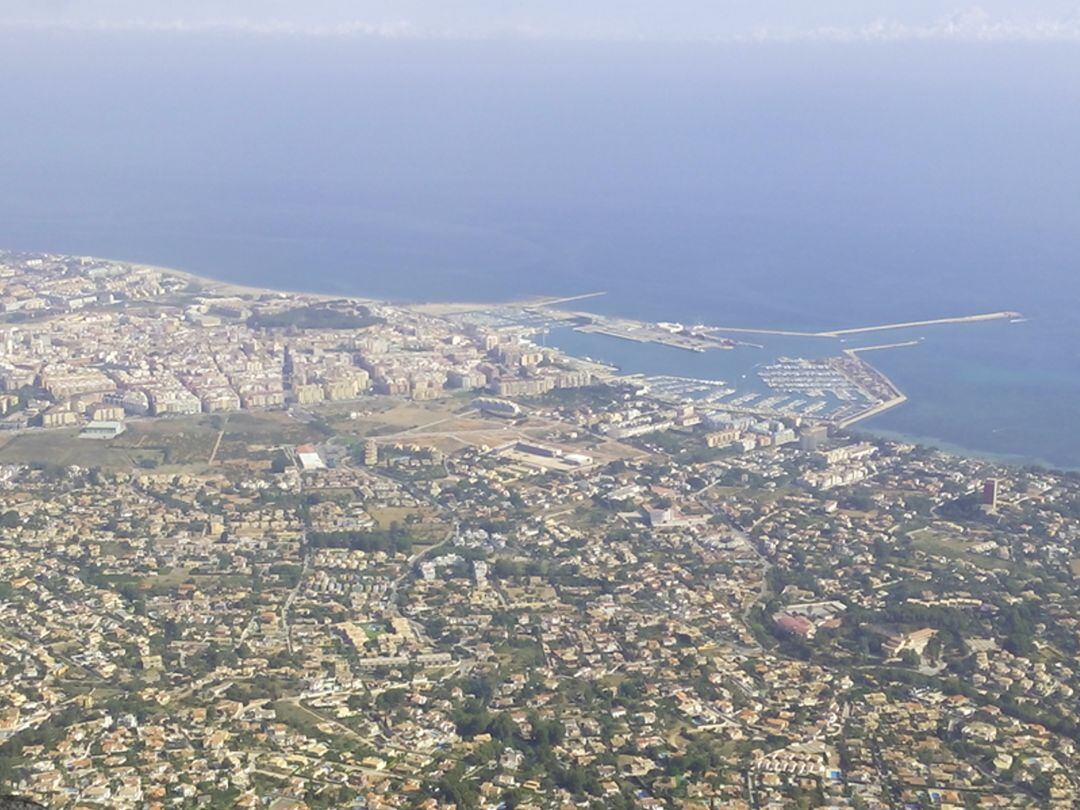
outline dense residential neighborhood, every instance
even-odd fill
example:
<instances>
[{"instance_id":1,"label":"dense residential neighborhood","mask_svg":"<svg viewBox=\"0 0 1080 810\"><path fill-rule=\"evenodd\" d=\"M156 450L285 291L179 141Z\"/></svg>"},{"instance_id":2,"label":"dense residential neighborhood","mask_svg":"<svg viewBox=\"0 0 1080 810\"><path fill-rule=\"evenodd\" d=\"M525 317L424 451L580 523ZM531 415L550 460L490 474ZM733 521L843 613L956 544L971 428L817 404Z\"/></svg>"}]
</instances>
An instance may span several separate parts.
<instances>
[{"instance_id":1,"label":"dense residential neighborhood","mask_svg":"<svg viewBox=\"0 0 1080 810\"><path fill-rule=\"evenodd\" d=\"M871 436L799 414L762 413L687 396L536 343L543 313L529 303L476 312L231 288L151 268L90 259L5 253L0 265L0 791L56 808L495 808L1074 807L1080 800L1080 475L961 457Z\"/></svg>"}]
</instances>

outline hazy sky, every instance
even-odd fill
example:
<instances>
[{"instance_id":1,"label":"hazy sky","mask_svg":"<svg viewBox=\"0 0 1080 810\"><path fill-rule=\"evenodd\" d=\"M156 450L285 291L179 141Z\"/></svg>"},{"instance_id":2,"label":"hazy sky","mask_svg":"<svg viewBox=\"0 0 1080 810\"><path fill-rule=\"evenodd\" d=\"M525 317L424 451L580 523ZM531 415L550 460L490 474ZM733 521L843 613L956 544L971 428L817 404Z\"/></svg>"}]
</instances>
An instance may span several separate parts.
<instances>
[{"instance_id":1,"label":"hazy sky","mask_svg":"<svg viewBox=\"0 0 1080 810\"><path fill-rule=\"evenodd\" d=\"M1080 41L1080 0L980 0L977 4L954 0L456 0L155 0L0 0L0 25L120 29L231 30L239 32L314 35L371 35L389 37L493 37L516 36L597 39L694 40L795 39L881 40L894 39L1024 39Z\"/></svg>"}]
</instances>

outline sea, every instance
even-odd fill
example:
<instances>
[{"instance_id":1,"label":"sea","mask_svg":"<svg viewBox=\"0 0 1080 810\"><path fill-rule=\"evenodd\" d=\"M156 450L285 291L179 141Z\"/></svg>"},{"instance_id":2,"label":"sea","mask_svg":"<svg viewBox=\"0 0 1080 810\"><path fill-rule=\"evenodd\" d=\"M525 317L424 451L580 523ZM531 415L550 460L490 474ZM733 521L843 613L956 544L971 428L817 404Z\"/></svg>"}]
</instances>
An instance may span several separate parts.
<instances>
[{"instance_id":1,"label":"sea","mask_svg":"<svg viewBox=\"0 0 1080 810\"><path fill-rule=\"evenodd\" d=\"M746 335L762 347L701 354L567 331L550 334L552 344L639 372L736 381L773 356L819 356L859 345L916 342L864 355L909 395L907 404L859 425L860 429L1017 463L1080 469L1080 49L1065 43L783 43L729 44L499 40L451 41L193 33L3 31L0 36L0 248L101 256L157 264L238 283L405 301L494 301L606 291L570 306L643 319L814 332L1012 309L1020 319L865 334L841 342Z\"/></svg>"}]
</instances>

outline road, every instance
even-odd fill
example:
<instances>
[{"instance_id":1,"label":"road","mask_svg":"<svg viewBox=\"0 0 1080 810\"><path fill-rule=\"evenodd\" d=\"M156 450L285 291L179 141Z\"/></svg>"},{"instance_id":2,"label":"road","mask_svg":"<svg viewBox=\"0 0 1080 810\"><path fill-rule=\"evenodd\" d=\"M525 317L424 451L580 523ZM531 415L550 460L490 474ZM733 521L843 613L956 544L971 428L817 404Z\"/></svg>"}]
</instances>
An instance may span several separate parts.
<instances>
[{"instance_id":1,"label":"road","mask_svg":"<svg viewBox=\"0 0 1080 810\"><path fill-rule=\"evenodd\" d=\"M224 426L218 433L212 450L208 459L208 465L213 465L225 432ZM225 422L227 423L229 417L225 417Z\"/></svg>"},{"instance_id":2,"label":"road","mask_svg":"<svg viewBox=\"0 0 1080 810\"><path fill-rule=\"evenodd\" d=\"M769 590L768 576L773 565L760 550L752 537L736 528L735 533L752 549L762 565L761 582L756 598L747 603L741 614L743 624L749 626L749 616L753 608L765 601L768 596Z\"/></svg>"},{"instance_id":3,"label":"road","mask_svg":"<svg viewBox=\"0 0 1080 810\"><path fill-rule=\"evenodd\" d=\"M459 524L455 520L453 525L445 538L438 543L428 547L410 557L399 576L393 580L387 594L387 605L386 610L389 615L395 617L402 617L398 601L398 586L407 579L417 564L426 556L457 538L459 530ZM429 646L433 646L431 639L427 636L423 626L418 622L410 618L406 617L409 624L418 641Z\"/></svg>"},{"instance_id":4,"label":"road","mask_svg":"<svg viewBox=\"0 0 1080 810\"><path fill-rule=\"evenodd\" d=\"M751 549L762 565L761 583L757 597L749 602L744 608L740 617L743 624L749 627L749 616L754 607L762 602L767 598L769 590L768 575L773 565L763 554L751 535L760 525L775 514L775 510L762 515L747 530L743 530L728 522L728 528L732 535L742 541L747 547ZM689 499L696 501L714 487L720 484L720 480L715 480L691 495Z\"/></svg>"},{"instance_id":5,"label":"road","mask_svg":"<svg viewBox=\"0 0 1080 810\"><path fill-rule=\"evenodd\" d=\"M294 650L291 638L291 630L288 619L291 607L303 584L310 565L310 556L308 552L308 534L309 528L306 519L301 532L300 551L302 562L302 569L296 584L290 592L283 604L281 610L281 619L283 632L288 653L292 654ZM286 452L293 464L299 468L298 461L290 447ZM302 496L303 492L303 477L301 474L297 492Z\"/></svg>"},{"instance_id":6,"label":"road","mask_svg":"<svg viewBox=\"0 0 1080 810\"><path fill-rule=\"evenodd\" d=\"M307 526L302 530L301 545L301 553L303 557L303 566L296 585L290 592L282 606L281 613L282 626L288 652L293 654L293 647L291 637L291 630L288 619L291 606L299 592L309 569L310 559L307 553Z\"/></svg>"}]
</instances>

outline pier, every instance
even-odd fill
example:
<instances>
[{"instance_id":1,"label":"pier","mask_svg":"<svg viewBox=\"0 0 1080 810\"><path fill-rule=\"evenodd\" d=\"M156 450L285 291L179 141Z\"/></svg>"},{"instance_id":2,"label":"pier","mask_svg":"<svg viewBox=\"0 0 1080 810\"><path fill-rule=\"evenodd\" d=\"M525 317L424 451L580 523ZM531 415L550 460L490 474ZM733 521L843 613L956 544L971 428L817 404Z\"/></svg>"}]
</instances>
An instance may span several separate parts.
<instances>
[{"instance_id":1,"label":"pier","mask_svg":"<svg viewBox=\"0 0 1080 810\"><path fill-rule=\"evenodd\" d=\"M693 331L672 331L655 324L624 318L605 316L587 312L558 309L550 305L598 296L606 293L599 292L546 301L522 308L539 313L554 320L571 321L585 321L574 328L580 332L601 334L616 338L644 343L653 343L696 352L702 352L711 349L732 349L736 342L721 336L726 333L769 335L787 337L834 339L861 334L947 324L977 323L998 320L1011 320L1022 316L1018 312L1006 311L850 328L817 332L717 326L696 326ZM858 352L912 345L910 341L861 348Z\"/></svg>"},{"instance_id":2,"label":"pier","mask_svg":"<svg viewBox=\"0 0 1080 810\"><path fill-rule=\"evenodd\" d=\"M896 330L938 325L974 323L998 320L1012 320L1023 316L1016 311L1000 311L988 313L904 322L816 332L755 328L716 326L707 327L708 332L760 334L789 337L820 338L835 338L872 332Z\"/></svg>"},{"instance_id":3,"label":"pier","mask_svg":"<svg viewBox=\"0 0 1080 810\"><path fill-rule=\"evenodd\" d=\"M556 298L544 298L537 301L524 304L523 308L528 309L548 307L559 304L599 297L606 295L608 291L597 291L588 293Z\"/></svg>"},{"instance_id":4,"label":"pier","mask_svg":"<svg viewBox=\"0 0 1080 810\"><path fill-rule=\"evenodd\" d=\"M527 308L554 321L575 322L574 331L596 334L641 343L652 343L699 353L711 349L734 349L734 341L711 335L670 330L656 324L625 318L605 316L593 313L551 308Z\"/></svg>"},{"instance_id":5,"label":"pier","mask_svg":"<svg viewBox=\"0 0 1080 810\"><path fill-rule=\"evenodd\" d=\"M1001 320L1013 321L1023 316L1017 311L1004 311L813 332L792 330L697 325L687 329L680 324L654 323L558 308L551 305L598 296L604 293L589 293L577 296L549 300L521 308L555 321L573 324L575 331L602 335L642 343L651 343L697 352L713 349L730 349L743 344L723 334L751 334L839 340L847 336L950 324L970 324ZM907 397L887 376L860 357L861 353L920 345L920 340L897 341L867 346L845 348L836 360L842 364L845 357L849 365L846 374L864 398L862 403L854 403L836 413L818 417L812 416L811 412L795 414L815 421L830 422L842 429L892 409L907 401ZM790 409L763 407L768 401L752 406L737 402L720 405L724 410L780 418L792 416Z\"/></svg>"},{"instance_id":6,"label":"pier","mask_svg":"<svg viewBox=\"0 0 1080 810\"><path fill-rule=\"evenodd\" d=\"M912 340L908 341L862 347L856 347L845 349L844 353L850 356L854 356L859 353L882 350L915 346L920 345L920 340Z\"/></svg>"},{"instance_id":7,"label":"pier","mask_svg":"<svg viewBox=\"0 0 1080 810\"><path fill-rule=\"evenodd\" d=\"M936 325L971 323L999 320L1010 320L1021 317L1021 313L1010 311L999 311L990 313L916 321L846 329L820 333L820 336L831 337L836 337L880 331L885 331Z\"/></svg>"},{"instance_id":8,"label":"pier","mask_svg":"<svg viewBox=\"0 0 1080 810\"><path fill-rule=\"evenodd\" d=\"M670 332L643 324L635 324L631 326L619 323L604 322L589 324L577 327L576 332L602 334L610 337L642 343L652 343L700 353L710 349L732 349L731 345L709 338L684 335Z\"/></svg>"}]
</instances>

